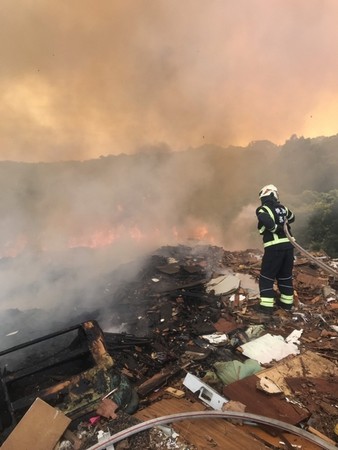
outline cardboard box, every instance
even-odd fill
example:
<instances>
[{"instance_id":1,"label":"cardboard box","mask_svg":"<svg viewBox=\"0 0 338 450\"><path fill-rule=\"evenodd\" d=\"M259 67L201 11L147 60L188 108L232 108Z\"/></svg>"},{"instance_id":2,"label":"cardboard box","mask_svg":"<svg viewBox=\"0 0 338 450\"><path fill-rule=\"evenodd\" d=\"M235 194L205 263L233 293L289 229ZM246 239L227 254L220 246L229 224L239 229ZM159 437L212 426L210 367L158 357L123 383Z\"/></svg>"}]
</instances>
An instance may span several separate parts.
<instances>
[{"instance_id":1,"label":"cardboard box","mask_svg":"<svg viewBox=\"0 0 338 450\"><path fill-rule=\"evenodd\" d=\"M54 408L39 398L38 397L8 437L1 447L1 450L53 450L55 446L67 428L71 420L60 411Z\"/></svg>"}]
</instances>

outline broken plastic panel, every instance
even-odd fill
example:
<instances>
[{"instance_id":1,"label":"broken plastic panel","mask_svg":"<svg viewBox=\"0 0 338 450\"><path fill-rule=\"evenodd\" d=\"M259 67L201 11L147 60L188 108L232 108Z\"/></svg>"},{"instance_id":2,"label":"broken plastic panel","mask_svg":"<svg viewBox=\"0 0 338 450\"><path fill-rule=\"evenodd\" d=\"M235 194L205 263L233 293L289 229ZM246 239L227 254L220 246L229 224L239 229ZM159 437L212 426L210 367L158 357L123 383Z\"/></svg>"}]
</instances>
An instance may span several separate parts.
<instances>
[{"instance_id":1,"label":"broken plastic panel","mask_svg":"<svg viewBox=\"0 0 338 450\"><path fill-rule=\"evenodd\" d=\"M184 387L185 386L194 393L199 392L199 396L198 398L211 407L216 410L222 410L223 405L229 401L225 398L219 395L217 391L216 391L201 380L197 377L188 372L183 382Z\"/></svg>"}]
</instances>

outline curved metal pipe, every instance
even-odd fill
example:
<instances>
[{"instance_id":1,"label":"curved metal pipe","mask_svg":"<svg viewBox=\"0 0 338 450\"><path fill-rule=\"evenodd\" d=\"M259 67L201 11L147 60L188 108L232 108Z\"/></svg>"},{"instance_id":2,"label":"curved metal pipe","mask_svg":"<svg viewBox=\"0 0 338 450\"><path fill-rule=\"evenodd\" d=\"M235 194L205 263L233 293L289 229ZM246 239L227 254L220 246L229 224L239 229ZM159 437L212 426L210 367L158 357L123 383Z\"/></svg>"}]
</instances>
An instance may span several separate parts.
<instances>
[{"instance_id":1,"label":"curved metal pipe","mask_svg":"<svg viewBox=\"0 0 338 450\"><path fill-rule=\"evenodd\" d=\"M284 225L284 231L286 235L290 241L293 246L297 249L309 259L324 270L325 271L333 276L333 277L338 278L338 272L336 271L332 268L321 261L318 260L312 255L307 251L300 246L296 241L294 237L290 234L287 226L287 222L285 222Z\"/></svg>"},{"instance_id":2,"label":"curved metal pipe","mask_svg":"<svg viewBox=\"0 0 338 450\"><path fill-rule=\"evenodd\" d=\"M304 438L308 441L318 445L325 450L337 450L337 447L306 431L281 421L258 415L249 413L233 412L229 411L225 412L215 411L200 411L196 412L189 412L169 415L149 420L133 426L127 429L123 430L108 438L103 442L94 445L87 450L104 450L107 446L118 442L133 435L146 430L155 426L167 424L183 420L190 420L208 418L236 419L247 420L257 423L272 426Z\"/></svg>"}]
</instances>

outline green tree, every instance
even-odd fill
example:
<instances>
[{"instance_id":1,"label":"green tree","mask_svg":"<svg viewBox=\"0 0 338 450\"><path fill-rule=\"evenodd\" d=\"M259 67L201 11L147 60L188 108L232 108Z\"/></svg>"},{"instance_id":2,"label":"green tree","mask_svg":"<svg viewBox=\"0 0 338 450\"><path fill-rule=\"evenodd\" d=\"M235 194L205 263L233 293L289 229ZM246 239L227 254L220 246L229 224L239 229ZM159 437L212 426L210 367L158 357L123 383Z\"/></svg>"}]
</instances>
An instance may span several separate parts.
<instances>
[{"instance_id":1,"label":"green tree","mask_svg":"<svg viewBox=\"0 0 338 450\"><path fill-rule=\"evenodd\" d=\"M333 190L326 193L319 193L317 201L314 205L314 209L312 214L310 217L305 235L302 239L308 247L313 250L324 250L329 256L334 258L338 257L338 190Z\"/></svg>"}]
</instances>

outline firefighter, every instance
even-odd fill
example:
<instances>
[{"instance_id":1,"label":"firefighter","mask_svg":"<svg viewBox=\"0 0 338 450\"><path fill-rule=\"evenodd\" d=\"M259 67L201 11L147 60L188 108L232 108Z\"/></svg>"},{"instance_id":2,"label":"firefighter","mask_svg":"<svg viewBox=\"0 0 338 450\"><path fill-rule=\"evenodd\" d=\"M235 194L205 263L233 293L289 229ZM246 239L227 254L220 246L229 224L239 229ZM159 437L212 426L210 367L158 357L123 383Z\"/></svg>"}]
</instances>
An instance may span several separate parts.
<instances>
[{"instance_id":1,"label":"firefighter","mask_svg":"<svg viewBox=\"0 0 338 450\"><path fill-rule=\"evenodd\" d=\"M274 185L270 184L263 187L258 194L261 201L261 206L256 209L256 213L258 221L258 229L263 238L264 253L261 266L259 282L260 296L260 302L258 306L258 311L272 315L275 304L280 307L286 310L291 310L293 303L293 280L292 276L294 261L294 248L285 233L283 228L286 220L288 229L291 235L289 223L294 222L295 218L293 213L285 206L279 202L279 196L277 188ZM275 303L276 292L274 289L274 283L276 279L280 296Z\"/></svg>"}]
</instances>

